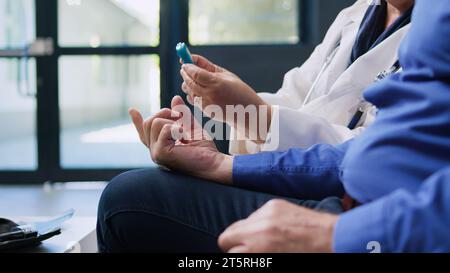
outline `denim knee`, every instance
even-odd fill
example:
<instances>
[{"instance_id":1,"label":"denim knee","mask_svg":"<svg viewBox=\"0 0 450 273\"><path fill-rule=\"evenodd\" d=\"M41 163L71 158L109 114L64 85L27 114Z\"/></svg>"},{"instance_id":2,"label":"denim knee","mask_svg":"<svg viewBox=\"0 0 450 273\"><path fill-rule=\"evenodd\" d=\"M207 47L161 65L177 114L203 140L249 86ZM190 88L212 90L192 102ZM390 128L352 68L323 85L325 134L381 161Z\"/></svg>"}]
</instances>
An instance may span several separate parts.
<instances>
[{"instance_id":1,"label":"denim knee","mask_svg":"<svg viewBox=\"0 0 450 273\"><path fill-rule=\"evenodd\" d=\"M149 203L155 210L157 205L150 202L152 198L151 195L155 195L158 190L156 185L162 185L164 182L158 182L158 179L163 179L163 175L159 175L162 170L156 169L147 169L130 171L119 175L111 180L103 192L100 199L98 209L97 229L98 245L100 252L108 252L109 250L106 245L110 246L112 241L114 241L112 237L110 224L107 220L115 215L122 212L137 211L148 209ZM154 191L154 194L149 195L149 191Z\"/></svg>"},{"instance_id":2,"label":"denim knee","mask_svg":"<svg viewBox=\"0 0 450 273\"><path fill-rule=\"evenodd\" d=\"M163 183L156 180L161 179L161 176L157 174L162 171L158 169L145 169L141 170L136 170L127 172L120 175L111 180L111 181L105 189L102 194L99 205L98 216L103 220L118 211L126 209L140 208L149 202L151 198L151 195L154 195L158 184ZM154 194L149 194L150 190L154 192Z\"/></svg>"}]
</instances>

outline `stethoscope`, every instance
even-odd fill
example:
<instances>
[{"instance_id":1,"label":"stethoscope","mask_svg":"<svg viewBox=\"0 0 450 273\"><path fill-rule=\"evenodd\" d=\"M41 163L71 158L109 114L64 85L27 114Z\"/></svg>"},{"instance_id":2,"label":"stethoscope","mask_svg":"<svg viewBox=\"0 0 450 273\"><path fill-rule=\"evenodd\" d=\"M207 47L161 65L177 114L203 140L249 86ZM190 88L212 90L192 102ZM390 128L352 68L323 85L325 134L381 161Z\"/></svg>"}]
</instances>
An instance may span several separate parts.
<instances>
[{"instance_id":1,"label":"stethoscope","mask_svg":"<svg viewBox=\"0 0 450 273\"><path fill-rule=\"evenodd\" d=\"M329 67L333 61L339 49L341 44L339 40L334 49L327 57L317 76L307 94L303 103L303 106L306 106L311 100L312 96L316 91L318 85L322 77L325 72ZM347 127L351 130L355 129L360 122L364 114L369 107L370 103L362 101L359 106L357 112L355 113ZM399 72L401 68L399 61L396 61L394 65L389 69L379 73L373 82L378 82L388 77L389 76Z\"/></svg>"},{"instance_id":2,"label":"stethoscope","mask_svg":"<svg viewBox=\"0 0 450 273\"><path fill-rule=\"evenodd\" d=\"M339 41L336 45L335 48L327 57L317 76L307 94L303 103L303 106L305 106L310 102L312 95L316 92L317 86L319 83L323 75L328 68L331 64L335 57L339 49L341 44L339 39Z\"/></svg>"}]
</instances>

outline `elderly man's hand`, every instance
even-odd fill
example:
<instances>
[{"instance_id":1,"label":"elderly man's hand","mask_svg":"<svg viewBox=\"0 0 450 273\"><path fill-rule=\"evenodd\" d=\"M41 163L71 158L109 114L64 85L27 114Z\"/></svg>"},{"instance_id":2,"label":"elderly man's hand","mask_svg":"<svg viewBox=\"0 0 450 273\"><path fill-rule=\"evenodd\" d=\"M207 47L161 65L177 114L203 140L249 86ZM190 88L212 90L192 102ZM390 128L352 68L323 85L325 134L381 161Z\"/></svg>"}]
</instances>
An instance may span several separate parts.
<instances>
[{"instance_id":1,"label":"elderly man's hand","mask_svg":"<svg viewBox=\"0 0 450 273\"><path fill-rule=\"evenodd\" d=\"M150 149L151 157L156 163L169 169L187 174L221 183L232 184L232 170L233 158L219 152L214 143L203 130L200 125L192 115L189 109L184 103L181 97L175 97L172 102L172 109L164 109L148 120L144 121L138 110L131 109L130 114L142 142Z\"/></svg>"},{"instance_id":2,"label":"elderly man's hand","mask_svg":"<svg viewBox=\"0 0 450 273\"><path fill-rule=\"evenodd\" d=\"M253 89L234 74L223 68L214 64L202 56L196 55L192 55L195 65L191 64L184 64L180 72L183 79L182 89L188 96L188 101L192 104L200 108L206 115L219 121L224 122L249 136L251 133L258 140L264 141L266 136L266 132L262 132L260 136L257 135L262 131L253 130L249 132L249 124L238 124L235 114L226 115L227 106L255 106L257 116L254 118L257 125L262 124L267 124L267 129L271 122L272 112L271 106L262 100ZM202 98L201 104L197 103L196 98ZM218 108L222 111L223 115L217 115ZM264 110L261 115L259 111L262 106Z\"/></svg>"},{"instance_id":3,"label":"elderly man's hand","mask_svg":"<svg viewBox=\"0 0 450 273\"><path fill-rule=\"evenodd\" d=\"M237 222L229 227L219 238L219 245L224 252L233 253L329 253L333 251L333 238L334 228L339 216L316 212L281 200L272 200L245 220Z\"/></svg>"}]
</instances>

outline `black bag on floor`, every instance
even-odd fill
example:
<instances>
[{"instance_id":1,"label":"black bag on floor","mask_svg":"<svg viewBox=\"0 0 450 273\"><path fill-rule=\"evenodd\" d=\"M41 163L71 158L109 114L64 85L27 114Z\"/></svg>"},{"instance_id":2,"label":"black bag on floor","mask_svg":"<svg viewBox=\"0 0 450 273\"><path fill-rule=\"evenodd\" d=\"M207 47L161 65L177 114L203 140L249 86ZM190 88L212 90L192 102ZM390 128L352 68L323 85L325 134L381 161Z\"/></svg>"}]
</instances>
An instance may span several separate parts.
<instances>
[{"instance_id":1,"label":"black bag on floor","mask_svg":"<svg viewBox=\"0 0 450 273\"><path fill-rule=\"evenodd\" d=\"M18 250L22 248L38 246L41 242L60 234L62 230L58 229L50 232L46 234L40 235L35 231L29 231L20 229L18 224L10 220L6 219L0 218L0 252Z\"/></svg>"}]
</instances>

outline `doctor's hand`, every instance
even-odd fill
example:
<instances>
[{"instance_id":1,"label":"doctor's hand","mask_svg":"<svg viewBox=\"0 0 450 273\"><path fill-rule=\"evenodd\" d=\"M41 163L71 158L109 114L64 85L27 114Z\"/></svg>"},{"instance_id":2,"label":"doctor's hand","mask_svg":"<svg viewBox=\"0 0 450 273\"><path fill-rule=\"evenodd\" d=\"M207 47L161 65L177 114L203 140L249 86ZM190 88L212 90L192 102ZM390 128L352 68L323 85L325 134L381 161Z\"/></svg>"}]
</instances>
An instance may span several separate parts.
<instances>
[{"instance_id":1,"label":"doctor's hand","mask_svg":"<svg viewBox=\"0 0 450 273\"><path fill-rule=\"evenodd\" d=\"M209 117L222 122L226 122L229 125L249 135L248 123L244 125L236 124L235 115L225 116L227 106L232 106L241 105L245 107L252 105L258 107L262 106L267 108L267 112L264 117L260 117L258 112L258 125L260 124L259 119L263 118L269 126L271 121L272 111L271 106L262 100L252 88L244 82L237 76L229 71L219 66L214 64L202 56L196 55L192 55L195 64L183 64L180 73L184 81L182 85L182 89L188 96L188 101L192 104L198 107ZM213 114L214 108L207 108L212 105L218 106L224 114L223 116ZM201 105L196 104L196 98L202 98ZM266 136L260 136L263 138Z\"/></svg>"},{"instance_id":2,"label":"doctor's hand","mask_svg":"<svg viewBox=\"0 0 450 273\"><path fill-rule=\"evenodd\" d=\"M338 216L313 211L282 200L272 200L265 205L246 219L235 223L228 228L219 238L219 245L224 252L233 253L329 253L333 252L333 237L334 229Z\"/></svg>"},{"instance_id":3,"label":"doctor's hand","mask_svg":"<svg viewBox=\"0 0 450 273\"><path fill-rule=\"evenodd\" d=\"M149 119L144 121L140 113L133 108L129 111L142 143L150 149L150 153L154 162L171 170L220 183L228 184L232 184L232 173L233 157L220 153L211 139L192 115L189 109L184 103L181 97L177 96L172 100L172 109L164 109Z\"/></svg>"}]
</instances>

